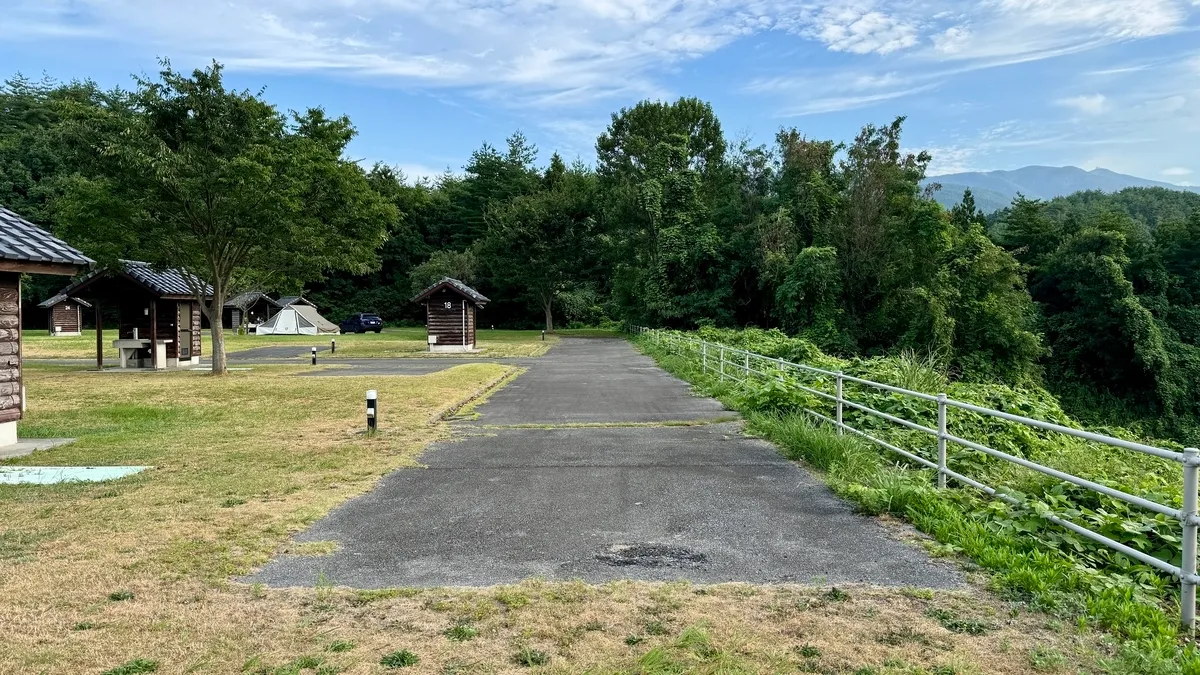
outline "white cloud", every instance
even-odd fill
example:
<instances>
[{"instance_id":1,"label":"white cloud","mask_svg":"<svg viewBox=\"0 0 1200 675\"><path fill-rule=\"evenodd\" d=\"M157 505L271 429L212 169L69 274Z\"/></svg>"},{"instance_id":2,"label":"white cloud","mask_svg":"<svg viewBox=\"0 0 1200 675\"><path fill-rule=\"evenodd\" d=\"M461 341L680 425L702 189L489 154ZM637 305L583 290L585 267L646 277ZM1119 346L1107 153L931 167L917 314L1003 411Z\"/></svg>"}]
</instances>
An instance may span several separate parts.
<instances>
[{"instance_id":1,"label":"white cloud","mask_svg":"<svg viewBox=\"0 0 1200 675\"><path fill-rule=\"evenodd\" d=\"M788 110L843 109L927 90L951 73L1037 59L1185 30L1193 0L765 0L220 0L5 0L6 35L11 39L71 39L75 37L134 43L151 53L166 53L190 63L216 58L233 69L293 72L330 72L422 87L467 89L495 104L564 108L585 106L597 101L669 96L662 78L682 63L712 54L746 36L774 30L814 42L849 59L887 57L887 70L874 85L816 95L814 101L788 103Z\"/></svg>"},{"instance_id":2,"label":"white cloud","mask_svg":"<svg viewBox=\"0 0 1200 675\"><path fill-rule=\"evenodd\" d=\"M1191 169L1184 167L1171 167L1161 170L1161 175L1171 177L1181 177L1190 175L1193 173Z\"/></svg>"},{"instance_id":3,"label":"white cloud","mask_svg":"<svg viewBox=\"0 0 1200 675\"><path fill-rule=\"evenodd\" d=\"M885 13L868 6L842 5L833 5L824 8L810 18L800 33L824 43L833 51L843 51L859 54L877 53L887 54L914 46L918 41L919 28L916 24Z\"/></svg>"},{"instance_id":4,"label":"white cloud","mask_svg":"<svg viewBox=\"0 0 1200 675\"><path fill-rule=\"evenodd\" d=\"M1055 101L1055 104L1073 109L1082 114L1089 115L1098 115L1106 110L1108 102L1107 98L1101 94L1094 94L1092 95L1084 95L1062 98Z\"/></svg>"}]
</instances>

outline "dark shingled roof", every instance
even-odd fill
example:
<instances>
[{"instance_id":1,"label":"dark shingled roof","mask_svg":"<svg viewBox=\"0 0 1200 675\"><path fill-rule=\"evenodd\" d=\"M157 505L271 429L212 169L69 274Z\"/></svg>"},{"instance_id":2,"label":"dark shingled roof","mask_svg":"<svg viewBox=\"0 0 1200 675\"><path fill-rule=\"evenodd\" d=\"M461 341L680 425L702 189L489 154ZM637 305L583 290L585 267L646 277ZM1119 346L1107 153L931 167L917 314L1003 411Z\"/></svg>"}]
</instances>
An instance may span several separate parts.
<instances>
[{"instance_id":1,"label":"dark shingled roof","mask_svg":"<svg viewBox=\"0 0 1200 675\"><path fill-rule=\"evenodd\" d=\"M182 274L178 270L168 269L157 271L148 263L139 261L119 260L124 269L125 274L139 284L149 289L152 293L162 296L194 296L193 292ZM81 288L97 277L110 272L105 269L96 269L60 291L60 295L74 295ZM205 282L205 295L212 296L212 287ZM80 294L87 295L85 290Z\"/></svg>"},{"instance_id":2,"label":"dark shingled roof","mask_svg":"<svg viewBox=\"0 0 1200 675\"><path fill-rule=\"evenodd\" d=\"M84 307L91 308L91 304L79 298L69 297L66 293L61 293L41 302L38 306L42 308L49 308L63 301L69 300Z\"/></svg>"},{"instance_id":3,"label":"dark shingled roof","mask_svg":"<svg viewBox=\"0 0 1200 675\"><path fill-rule=\"evenodd\" d=\"M477 305L481 307L491 300L459 280L444 276L441 280L433 284L412 299L413 302L421 302L439 290L444 287L448 287L471 300Z\"/></svg>"},{"instance_id":4,"label":"dark shingled roof","mask_svg":"<svg viewBox=\"0 0 1200 675\"><path fill-rule=\"evenodd\" d=\"M257 291L250 291L235 296L225 303L225 307L239 308L244 310L255 303L260 299L264 299L269 303L277 307L284 307L281 303L273 299L264 293Z\"/></svg>"},{"instance_id":5,"label":"dark shingled roof","mask_svg":"<svg viewBox=\"0 0 1200 675\"><path fill-rule=\"evenodd\" d=\"M181 272L174 269L155 270L149 263L137 261L121 260L126 272L133 278L161 295L193 295L193 290ZM212 287L205 282L204 286L206 295L212 295Z\"/></svg>"},{"instance_id":6,"label":"dark shingled roof","mask_svg":"<svg viewBox=\"0 0 1200 675\"><path fill-rule=\"evenodd\" d=\"M0 206L0 259L27 262L73 265L89 268L95 262L79 251L34 225L8 209Z\"/></svg>"}]
</instances>

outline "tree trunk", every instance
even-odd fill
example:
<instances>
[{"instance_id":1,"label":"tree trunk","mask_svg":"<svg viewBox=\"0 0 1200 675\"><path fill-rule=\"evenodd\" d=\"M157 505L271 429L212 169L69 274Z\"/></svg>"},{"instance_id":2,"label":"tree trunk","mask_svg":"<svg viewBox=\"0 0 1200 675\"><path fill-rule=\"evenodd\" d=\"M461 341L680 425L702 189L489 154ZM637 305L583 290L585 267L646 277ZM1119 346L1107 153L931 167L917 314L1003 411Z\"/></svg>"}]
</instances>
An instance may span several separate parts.
<instances>
[{"instance_id":1,"label":"tree trunk","mask_svg":"<svg viewBox=\"0 0 1200 675\"><path fill-rule=\"evenodd\" d=\"M552 297L543 301L545 316L545 333L553 333L554 331L552 311Z\"/></svg>"},{"instance_id":2,"label":"tree trunk","mask_svg":"<svg viewBox=\"0 0 1200 675\"><path fill-rule=\"evenodd\" d=\"M224 341L223 330L220 320L214 322L210 317L210 329L212 337L212 373L218 375L223 375L227 373L227 365Z\"/></svg>"},{"instance_id":3,"label":"tree trunk","mask_svg":"<svg viewBox=\"0 0 1200 675\"><path fill-rule=\"evenodd\" d=\"M212 346L212 375L223 375L227 373L227 364L223 331L223 321L224 293L214 286L214 293L211 305L206 307L201 303L209 317Z\"/></svg>"}]
</instances>

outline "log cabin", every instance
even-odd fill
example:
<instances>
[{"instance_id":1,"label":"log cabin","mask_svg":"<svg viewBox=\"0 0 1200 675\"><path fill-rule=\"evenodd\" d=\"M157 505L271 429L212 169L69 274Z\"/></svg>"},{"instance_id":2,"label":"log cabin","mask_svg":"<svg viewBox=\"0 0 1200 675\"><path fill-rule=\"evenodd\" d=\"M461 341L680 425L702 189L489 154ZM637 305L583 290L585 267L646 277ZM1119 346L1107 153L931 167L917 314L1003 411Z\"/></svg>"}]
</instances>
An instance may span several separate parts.
<instances>
[{"instance_id":1,"label":"log cabin","mask_svg":"<svg viewBox=\"0 0 1200 675\"><path fill-rule=\"evenodd\" d=\"M38 306L47 310L48 314L48 328L50 335L59 337L74 336L80 336L82 331L83 309L92 309L92 305L84 300L59 294L52 297L42 302Z\"/></svg>"},{"instance_id":2,"label":"log cabin","mask_svg":"<svg viewBox=\"0 0 1200 675\"><path fill-rule=\"evenodd\" d=\"M204 303L211 300L212 288L206 283L195 279L189 280L185 273L174 269L157 269L146 262L122 260L114 268L96 270L61 291L62 295L85 298L92 303L97 319L96 353L97 368L103 369L104 340L100 317L102 306L116 306L118 316L117 338L113 343L121 356L121 367L164 369L179 366L199 365L201 355L201 319L202 311L197 292L201 293Z\"/></svg>"},{"instance_id":3,"label":"log cabin","mask_svg":"<svg viewBox=\"0 0 1200 675\"><path fill-rule=\"evenodd\" d=\"M17 444L17 423L22 417L25 405L22 373L21 326L21 275L25 273L72 276L89 268L95 263L84 254L29 222L10 210L0 207L0 447Z\"/></svg>"},{"instance_id":4,"label":"log cabin","mask_svg":"<svg viewBox=\"0 0 1200 675\"><path fill-rule=\"evenodd\" d=\"M425 304L427 316L427 340L429 352L468 352L476 349L477 312L489 302L488 298L459 280L445 277L413 298L413 302Z\"/></svg>"}]
</instances>

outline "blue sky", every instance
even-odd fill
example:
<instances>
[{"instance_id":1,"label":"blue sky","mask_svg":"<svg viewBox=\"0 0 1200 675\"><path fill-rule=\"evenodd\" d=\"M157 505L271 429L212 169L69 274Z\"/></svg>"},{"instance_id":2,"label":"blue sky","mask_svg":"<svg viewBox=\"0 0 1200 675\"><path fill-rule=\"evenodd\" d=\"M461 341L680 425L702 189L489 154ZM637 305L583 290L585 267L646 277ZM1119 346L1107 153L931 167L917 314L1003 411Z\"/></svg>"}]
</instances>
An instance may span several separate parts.
<instances>
[{"instance_id":1,"label":"blue sky","mask_svg":"<svg viewBox=\"0 0 1200 675\"><path fill-rule=\"evenodd\" d=\"M700 97L712 102L728 135L769 143L778 128L794 126L813 137L849 140L863 124L907 114L905 145L933 152L935 173L1014 168L1029 164L1098 166L1159 180L1200 185L1200 0L898 0L138 0L4 0L5 41L0 46L0 73L93 79L104 85L130 85L130 73L153 73L161 56L183 69L221 60L233 84L259 90L281 108L321 107L351 116L361 133L350 149L356 159L388 162L415 176L460 169L472 149L520 129L541 148L543 162L556 149L567 157L593 161L593 142L612 112L646 98Z\"/></svg>"}]
</instances>

